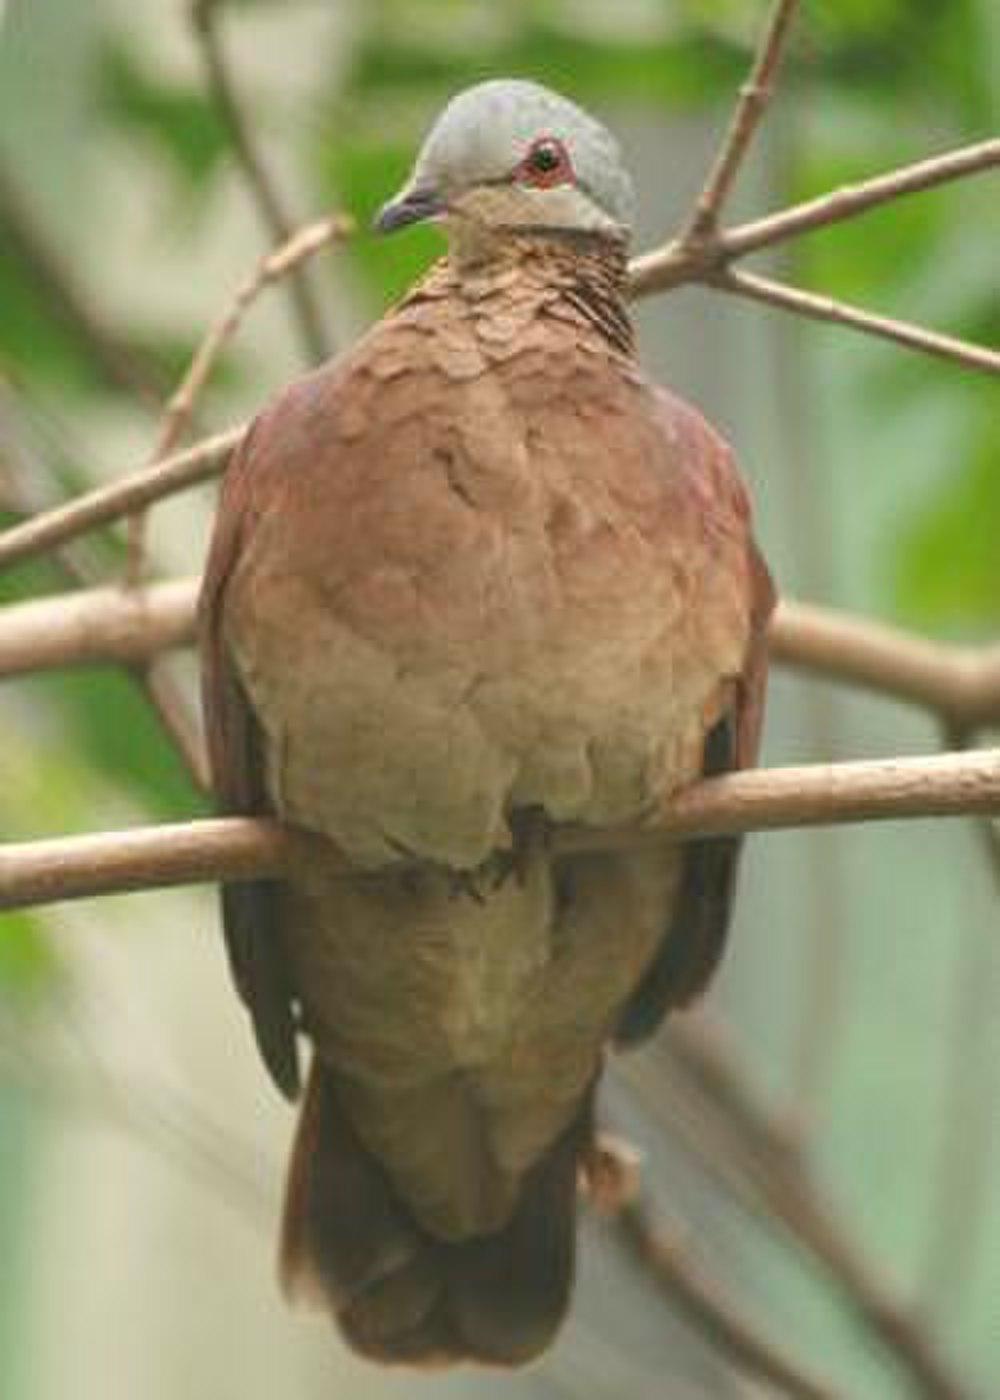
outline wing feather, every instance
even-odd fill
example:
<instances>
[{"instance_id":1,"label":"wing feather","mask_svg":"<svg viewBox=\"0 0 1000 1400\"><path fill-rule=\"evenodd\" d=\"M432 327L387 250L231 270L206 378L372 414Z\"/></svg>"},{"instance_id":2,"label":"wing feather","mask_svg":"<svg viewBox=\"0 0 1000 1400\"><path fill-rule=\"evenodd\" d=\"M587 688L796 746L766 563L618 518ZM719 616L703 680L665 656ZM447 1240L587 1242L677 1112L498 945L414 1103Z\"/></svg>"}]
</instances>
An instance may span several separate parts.
<instances>
[{"instance_id":1,"label":"wing feather","mask_svg":"<svg viewBox=\"0 0 1000 1400\"><path fill-rule=\"evenodd\" d=\"M270 816L272 809L266 793L261 729L240 680L225 640L223 622L226 588L253 522L250 465L253 428L232 459L224 481L217 522L199 601L199 627L202 665L202 697L214 791L222 815ZM290 1099L298 1096L300 1082L291 978L281 938L278 911L281 890L273 880L226 883L221 890L224 933L233 979L250 1013L260 1054L277 1086Z\"/></svg>"}]
</instances>

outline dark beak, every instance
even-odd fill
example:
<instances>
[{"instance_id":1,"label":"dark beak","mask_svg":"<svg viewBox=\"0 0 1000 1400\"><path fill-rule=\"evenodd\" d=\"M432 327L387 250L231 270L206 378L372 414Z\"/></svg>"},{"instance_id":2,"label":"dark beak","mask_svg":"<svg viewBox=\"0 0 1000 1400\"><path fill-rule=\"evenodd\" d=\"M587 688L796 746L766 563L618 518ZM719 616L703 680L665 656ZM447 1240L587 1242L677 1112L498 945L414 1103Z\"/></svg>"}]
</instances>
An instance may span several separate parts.
<instances>
[{"instance_id":1,"label":"dark beak","mask_svg":"<svg viewBox=\"0 0 1000 1400\"><path fill-rule=\"evenodd\" d=\"M435 218L446 211L446 203L435 188L425 185L413 185L406 188L398 195L383 206L373 223L374 230L384 235L409 225Z\"/></svg>"}]
</instances>

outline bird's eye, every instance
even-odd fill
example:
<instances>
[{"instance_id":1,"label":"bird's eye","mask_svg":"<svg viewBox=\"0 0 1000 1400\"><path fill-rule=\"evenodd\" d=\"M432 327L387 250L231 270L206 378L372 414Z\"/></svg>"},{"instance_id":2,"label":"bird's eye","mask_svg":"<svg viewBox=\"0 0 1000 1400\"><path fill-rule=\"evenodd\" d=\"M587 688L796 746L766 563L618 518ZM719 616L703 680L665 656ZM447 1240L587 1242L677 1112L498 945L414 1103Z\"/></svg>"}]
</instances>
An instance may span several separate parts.
<instances>
[{"instance_id":1,"label":"bird's eye","mask_svg":"<svg viewBox=\"0 0 1000 1400\"><path fill-rule=\"evenodd\" d=\"M521 178L528 184L544 187L563 182L572 176L572 169L568 154L562 143L554 137L541 137L531 146L520 167Z\"/></svg>"}]
</instances>

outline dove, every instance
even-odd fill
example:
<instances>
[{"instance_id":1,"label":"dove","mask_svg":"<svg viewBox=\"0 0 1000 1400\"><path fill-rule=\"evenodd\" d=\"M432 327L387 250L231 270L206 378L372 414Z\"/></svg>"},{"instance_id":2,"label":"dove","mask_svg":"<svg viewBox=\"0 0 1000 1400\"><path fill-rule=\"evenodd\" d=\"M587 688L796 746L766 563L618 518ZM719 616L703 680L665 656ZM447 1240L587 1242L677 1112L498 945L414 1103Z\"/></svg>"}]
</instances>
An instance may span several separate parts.
<instances>
[{"instance_id":1,"label":"dove","mask_svg":"<svg viewBox=\"0 0 1000 1400\"><path fill-rule=\"evenodd\" d=\"M328 839L332 856L299 861L285 879L224 885L223 922L231 969L267 1068L282 1093L301 1102L287 1185L279 1268L288 1295L326 1308L353 1349L382 1363L524 1365L552 1343L572 1297L579 1185L595 1172L594 1096L607 1054L649 1038L670 1009L688 1005L708 984L726 941L740 841L731 837L561 854L552 836L565 827L641 828L686 784L755 763L762 717L772 582L753 538L749 500L728 445L697 411L643 374L625 296L634 189L613 136L575 103L527 80L494 80L454 96L429 132L406 185L377 216L382 235L431 220L446 233L448 254L354 346L286 388L252 422L225 475L200 601L203 698L215 790L222 813L275 817Z\"/></svg>"}]
</instances>

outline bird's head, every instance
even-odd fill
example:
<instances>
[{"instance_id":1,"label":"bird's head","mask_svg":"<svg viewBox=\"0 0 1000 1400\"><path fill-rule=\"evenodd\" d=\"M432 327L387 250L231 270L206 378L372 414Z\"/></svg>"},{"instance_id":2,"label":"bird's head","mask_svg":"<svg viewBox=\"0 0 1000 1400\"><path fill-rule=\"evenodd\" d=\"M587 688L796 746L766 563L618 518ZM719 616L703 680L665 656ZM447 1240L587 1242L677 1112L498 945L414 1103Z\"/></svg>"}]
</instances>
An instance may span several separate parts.
<instances>
[{"instance_id":1,"label":"bird's head","mask_svg":"<svg viewBox=\"0 0 1000 1400\"><path fill-rule=\"evenodd\" d=\"M491 245L504 233L575 234L602 236L623 244L629 236L635 195L616 142L604 126L572 102L531 81L494 79L461 92L448 103L424 141L407 184L380 211L374 227L384 233L424 220L443 221L455 251L467 254Z\"/></svg>"}]
</instances>

